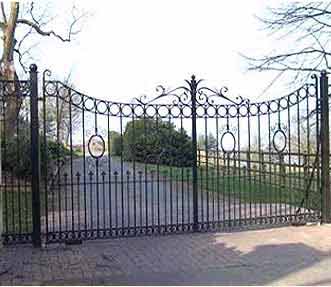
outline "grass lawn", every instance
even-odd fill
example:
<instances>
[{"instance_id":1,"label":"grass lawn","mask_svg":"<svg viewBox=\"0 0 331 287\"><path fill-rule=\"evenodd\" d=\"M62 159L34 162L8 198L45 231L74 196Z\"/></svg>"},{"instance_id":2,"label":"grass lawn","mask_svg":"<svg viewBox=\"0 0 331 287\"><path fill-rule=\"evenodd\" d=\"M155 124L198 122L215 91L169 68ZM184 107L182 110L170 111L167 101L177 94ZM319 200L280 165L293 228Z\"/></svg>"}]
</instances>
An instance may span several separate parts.
<instances>
[{"instance_id":1,"label":"grass lawn","mask_svg":"<svg viewBox=\"0 0 331 287\"><path fill-rule=\"evenodd\" d=\"M4 233L32 233L32 195L30 187L22 188L22 186L19 190L17 186L8 186L2 189L3 211L3 229Z\"/></svg>"},{"instance_id":2,"label":"grass lawn","mask_svg":"<svg viewBox=\"0 0 331 287\"><path fill-rule=\"evenodd\" d=\"M304 207L308 207L314 209L320 209L320 195L317 188L317 182L316 178L312 178L311 183L309 177L301 172L296 171L288 172L281 174L277 169L265 171L252 170L250 172L243 168L221 168L207 167L198 167L198 185L199 191L210 192L216 192L221 194L226 197L236 198L242 202L250 203L286 203L298 207L305 196L308 189L308 201L304 203ZM183 180L192 183L192 168L186 167L183 168L149 164L146 165L148 172L158 172L163 176L170 180L177 181Z\"/></svg>"}]
</instances>

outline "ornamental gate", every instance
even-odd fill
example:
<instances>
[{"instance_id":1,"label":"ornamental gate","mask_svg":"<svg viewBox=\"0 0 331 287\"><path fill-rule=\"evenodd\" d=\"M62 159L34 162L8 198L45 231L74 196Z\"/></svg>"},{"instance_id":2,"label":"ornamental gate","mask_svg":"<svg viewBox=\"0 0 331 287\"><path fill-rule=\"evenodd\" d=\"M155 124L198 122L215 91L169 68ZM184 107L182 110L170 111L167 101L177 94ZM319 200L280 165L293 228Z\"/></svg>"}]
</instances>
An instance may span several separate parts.
<instances>
[{"instance_id":1,"label":"ornamental gate","mask_svg":"<svg viewBox=\"0 0 331 287\"><path fill-rule=\"evenodd\" d=\"M143 96L124 103L93 98L77 91L70 84L51 79L48 69L43 73L38 86L37 67L32 64L29 79L25 81L1 81L1 141L3 224L2 235L6 243L32 241L36 247L43 242L78 242L89 239L215 230L229 230L250 225L268 225L330 220L329 124L328 79L325 73L291 93L278 99L262 102L252 102L247 98L229 96L225 87L218 90L209 88L193 76L181 86L170 90L158 85L155 96Z\"/></svg>"}]
</instances>

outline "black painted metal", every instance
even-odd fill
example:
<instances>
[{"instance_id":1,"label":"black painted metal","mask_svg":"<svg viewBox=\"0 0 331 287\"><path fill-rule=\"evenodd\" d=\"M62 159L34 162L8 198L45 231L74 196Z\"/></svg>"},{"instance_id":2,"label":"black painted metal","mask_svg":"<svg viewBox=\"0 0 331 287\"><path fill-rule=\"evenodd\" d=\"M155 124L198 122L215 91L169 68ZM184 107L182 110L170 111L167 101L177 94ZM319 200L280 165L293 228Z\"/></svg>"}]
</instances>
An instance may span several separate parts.
<instances>
[{"instance_id":1,"label":"black painted metal","mask_svg":"<svg viewBox=\"0 0 331 287\"><path fill-rule=\"evenodd\" d=\"M198 189L197 158L197 133L196 124L197 120L196 109L197 83L194 75L193 74L190 84L190 88L192 107L192 148L193 158L192 169L192 173L193 181L192 179L193 191L193 227L194 231L197 231L199 222L198 215Z\"/></svg>"},{"instance_id":2,"label":"black painted metal","mask_svg":"<svg viewBox=\"0 0 331 287\"><path fill-rule=\"evenodd\" d=\"M328 83L328 79L326 71L323 71L320 76L321 108L321 155L322 153L321 162L321 178L322 200L322 222L328 223L331 222L331 207L330 170L329 158L330 150L330 141L329 118L329 106Z\"/></svg>"},{"instance_id":3,"label":"black painted metal","mask_svg":"<svg viewBox=\"0 0 331 287\"><path fill-rule=\"evenodd\" d=\"M40 196L40 154L39 137L38 98L38 75L37 66L33 64L30 67L31 95L31 106L30 110L31 114L31 178L32 200L32 222L33 227L32 240L34 247L41 247L41 235Z\"/></svg>"},{"instance_id":4,"label":"black painted metal","mask_svg":"<svg viewBox=\"0 0 331 287\"><path fill-rule=\"evenodd\" d=\"M10 136L5 134L2 143L2 158L5 163L11 162L12 153L10 142L16 141L14 161L19 159L23 152L21 147L27 144L31 147L31 165L22 171L13 165L12 169L3 165L4 175L2 189L4 196L4 242L33 242L35 246L40 246L41 239L47 242L78 242L89 239L214 230L224 230L251 225L267 225L316 221L331 207L325 203L329 189L328 176L327 136L320 139L320 132L325 129L327 120L325 106L320 109L319 87L324 96L327 85L321 78L320 88L316 78L314 83L304 85L292 93L281 98L262 102L253 102L242 97L232 98L227 95L227 88L209 89L193 76L185 84L174 89L167 89L162 86L157 86L157 94L151 98L141 97L127 103L100 100L80 93L67 84L49 78L50 71L43 72L42 97L38 102L37 67L31 67L31 80L19 82L19 89L8 89L13 82L1 81L4 128L10 124L5 116L8 108L8 96L23 101L20 113L27 109L29 116L19 116L15 127L17 132ZM26 128L25 123L31 125L31 142L24 142L20 135Z\"/></svg>"}]
</instances>

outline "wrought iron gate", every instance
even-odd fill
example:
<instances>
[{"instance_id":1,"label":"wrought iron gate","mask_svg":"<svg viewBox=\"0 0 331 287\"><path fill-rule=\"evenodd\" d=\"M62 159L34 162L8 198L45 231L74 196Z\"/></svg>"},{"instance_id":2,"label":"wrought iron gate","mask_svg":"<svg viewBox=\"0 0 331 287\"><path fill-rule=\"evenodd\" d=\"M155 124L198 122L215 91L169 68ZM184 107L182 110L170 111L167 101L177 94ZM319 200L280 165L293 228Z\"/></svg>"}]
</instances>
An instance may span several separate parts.
<instances>
[{"instance_id":1,"label":"wrought iron gate","mask_svg":"<svg viewBox=\"0 0 331 287\"><path fill-rule=\"evenodd\" d=\"M167 89L159 85L153 97L136 98L126 103L114 102L90 97L75 90L70 84L50 79L50 71L44 71L42 78L42 87L38 93L37 67L32 65L29 81L1 81L2 125L2 165L3 175L2 190L4 206L4 228L3 235L5 242L32 242L38 247L43 239L46 243L100 238L211 230L221 230L248 225L308 222L319 220L329 221L330 215L328 85L327 73L321 73L320 84L315 76L313 83L304 85L292 93L278 99L256 103L241 97L233 98L227 95L227 88L216 90L205 86L193 76L181 86L174 89ZM10 100L19 103L18 113L14 124L8 117L8 109L13 107Z\"/></svg>"}]
</instances>

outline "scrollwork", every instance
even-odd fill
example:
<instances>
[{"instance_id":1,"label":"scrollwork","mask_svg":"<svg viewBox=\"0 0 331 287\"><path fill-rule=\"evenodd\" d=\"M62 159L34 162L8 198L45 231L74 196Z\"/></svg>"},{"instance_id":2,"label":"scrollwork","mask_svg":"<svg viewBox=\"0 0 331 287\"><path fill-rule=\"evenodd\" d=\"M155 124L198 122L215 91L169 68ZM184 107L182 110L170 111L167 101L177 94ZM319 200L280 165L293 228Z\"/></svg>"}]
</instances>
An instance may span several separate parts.
<instances>
[{"instance_id":1,"label":"scrollwork","mask_svg":"<svg viewBox=\"0 0 331 287\"><path fill-rule=\"evenodd\" d=\"M149 116L147 117L174 118L190 118L193 114L194 105L197 110L196 117L206 117L231 118L264 115L279 112L288 109L302 101L308 97L316 97L316 84L304 85L292 93L280 98L262 102L252 102L248 99L241 96L231 97L228 94L229 89L225 86L219 89L213 89L206 86L200 86L202 81L192 76L190 80L185 80L186 85L175 87L177 88L169 89L162 85L158 85L155 90L156 94L151 97L144 95L126 103L116 102L94 98L80 92L61 82L48 79L51 75L50 69L43 72L43 86L44 96L56 97L82 110L98 114L113 116L134 117ZM62 90L65 90L65 94L69 93L71 97L64 96ZM29 91L29 86L23 87L21 89ZM29 85L30 81L26 81L26 85Z\"/></svg>"},{"instance_id":2,"label":"scrollwork","mask_svg":"<svg viewBox=\"0 0 331 287\"><path fill-rule=\"evenodd\" d=\"M170 90L167 90L164 86L160 85L158 85L155 89L157 93L157 95L153 97L153 98L149 100L147 96L148 95L143 95L140 97L135 99L137 102L143 105L160 104L160 99L165 98L174 98L166 103L166 104L171 103L171 105L185 105L189 104L190 98L189 90L187 87L183 86L178 87Z\"/></svg>"}]
</instances>

